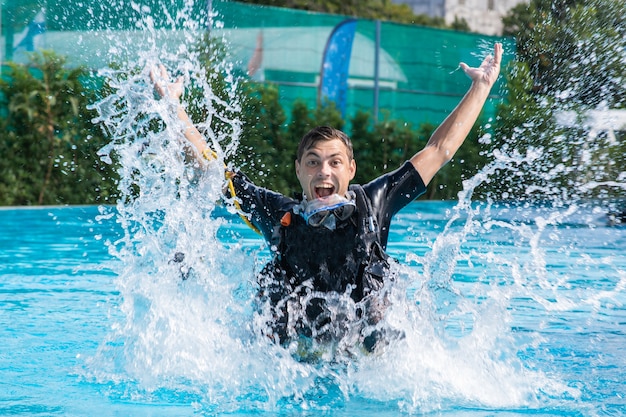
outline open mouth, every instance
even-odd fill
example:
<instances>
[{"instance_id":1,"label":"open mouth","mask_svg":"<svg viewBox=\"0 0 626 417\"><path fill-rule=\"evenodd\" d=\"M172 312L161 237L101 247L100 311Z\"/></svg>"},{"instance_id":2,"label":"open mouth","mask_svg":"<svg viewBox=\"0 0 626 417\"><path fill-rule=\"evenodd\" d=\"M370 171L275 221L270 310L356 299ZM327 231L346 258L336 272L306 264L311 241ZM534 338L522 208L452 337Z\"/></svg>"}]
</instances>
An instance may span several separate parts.
<instances>
[{"instance_id":1,"label":"open mouth","mask_svg":"<svg viewBox=\"0 0 626 417\"><path fill-rule=\"evenodd\" d=\"M316 186L314 190L316 199L317 198L322 198L327 197L334 194L335 193L335 189L333 186L329 185L319 185L321 186Z\"/></svg>"}]
</instances>

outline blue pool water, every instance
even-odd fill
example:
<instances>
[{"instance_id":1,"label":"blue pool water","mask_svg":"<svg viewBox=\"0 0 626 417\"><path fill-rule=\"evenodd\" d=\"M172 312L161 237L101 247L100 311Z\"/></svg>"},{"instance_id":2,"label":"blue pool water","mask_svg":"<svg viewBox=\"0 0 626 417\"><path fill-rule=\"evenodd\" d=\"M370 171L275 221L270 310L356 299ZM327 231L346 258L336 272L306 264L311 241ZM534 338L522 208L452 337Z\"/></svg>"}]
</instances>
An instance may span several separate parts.
<instances>
[{"instance_id":1,"label":"blue pool water","mask_svg":"<svg viewBox=\"0 0 626 417\"><path fill-rule=\"evenodd\" d=\"M334 416L415 414L419 415L476 416L550 415L621 416L626 408L624 373L626 369L626 227L608 225L601 207L583 206L561 208L511 207L475 203L468 207L446 202L415 202L400 213L392 229L389 251L399 262L399 282L389 320L407 336L376 355L358 355L344 363L300 364L282 350L253 335L251 303L254 271L267 258L267 248L237 219L219 207L192 231L175 227L173 240L162 230L155 250L150 247L155 237L141 232L142 228L118 222L114 207L54 207L0 210L0 415L139 415L327 415ZM180 280L180 270L167 259L172 250L187 249L191 271L188 280ZM133 250L124 242L125 230L133 230ZM201 228L205 241L186 240L199 234Z\"/></svg>"}]
</instances>

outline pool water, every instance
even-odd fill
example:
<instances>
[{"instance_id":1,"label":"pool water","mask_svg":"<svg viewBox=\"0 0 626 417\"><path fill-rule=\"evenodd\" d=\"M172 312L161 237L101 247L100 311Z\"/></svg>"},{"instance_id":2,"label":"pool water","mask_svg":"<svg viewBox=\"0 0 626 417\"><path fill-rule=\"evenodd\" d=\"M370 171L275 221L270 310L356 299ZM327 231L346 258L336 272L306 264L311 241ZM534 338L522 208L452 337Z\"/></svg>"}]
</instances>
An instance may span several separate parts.
<instances>
[{"instance_id":1,"label":"pool water","mask_svg":"<svg viewBox=\"0 0 626 417\"><path fill-rule=\"evenodd\" d=\"M299 363L284 350L255 335L253 320L254 273L268 257L267 247L235 216L218 206L193 230L167 223L166 216L150 224L151 234L136 224L123 223L116 207L49 207L0 210L0 414L5 415L250 415L286 415L373 416L406 414L464 416L562 415L599 416L623 415L625 409L626 331L626 227L608 225L603 209L592 204L562 208L447 202L413 202L396 217L390 236L389 253L398 260L398 279L388 320L407 335L374 355L358 354L342 361ZM181 266L171 262L171 253L184 249L188 279L181 280Z\"/></svg>"}]
</instances>

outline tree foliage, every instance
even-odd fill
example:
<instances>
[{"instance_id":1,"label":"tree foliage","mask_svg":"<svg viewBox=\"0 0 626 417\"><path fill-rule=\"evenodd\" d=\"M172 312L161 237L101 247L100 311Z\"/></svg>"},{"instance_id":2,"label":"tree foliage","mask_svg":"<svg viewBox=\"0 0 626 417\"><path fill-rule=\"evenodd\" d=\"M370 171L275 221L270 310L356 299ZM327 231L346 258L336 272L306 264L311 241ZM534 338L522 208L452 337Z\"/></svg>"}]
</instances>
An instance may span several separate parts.
<instances>
[{"instance_id":1,"label":"tree foliage","mask_svg":"<svg viewBox=\"0 0 626 417\"><path fill-rule=\"evenodd\" d=\"M334 14L338 14L369 19L390 21L407 24L415 24L425 26L444 28L449 28L461 31L470 31L469 26L464 19L456 19L451 25L447 25L442 17L431 17L423 14L415 15L409 5L395 3L389 0L325 0L312 2L305 0L242 0L242 2L247 3L289 8Z\"/></svg>"},{"instance_id":2,"label":"tree foliage","mask_svg":"<svg viewBox=\"0 0 626 417\"><path fill-rule=\"evenodd\" d=\"M0 189L0 205L58 204L78 204L104 202L112 193L112 180L107 168L99 165L96 153L105 140L91 122L93 114L86 107L91 101L92 89L85 88L83 81L87 75L83 68L67 69L65 59L50 52L33 54L29 66L10 63L6 79L0 81L0 108L4 110L0 122L3 134L0 139Z\"/></svg>"},{"instance_id":3,"label":"tree foliage","mask_svg":"<svg viewBox=\"0 0 626 417\"><path fill-rule=\"evenodd\" d=\"M505 19L505 33L516 37L518 48L518 59L510 67L508 73L508 99L500 108L498 130L493 148L506 152L514 150L520 155L534 155L535 161L532 166L522 167L517 172L518 178L508 178L492 187L498 188L506 194L531 196L529 190L541 190L540 195L557 195L572 198L586 198L591 196L586 190L591 188L593 197L619 196L621 190L599 187L587 187L582 184L612 182L624 177L626 144L618 131L614 139L607 131L595 133L587 118L590 110L626 109L626 17L623 0L533 0L527 5L518 5ZM578 115L578 127L573 127L557 123L567 111Z\"/></svg>"},{"instance_id":4,"label":"tree foliage","mask_svg":"<svg viewBox=\"0 0 626 417\"><path fill-rule=\"evenodd\" d=\"M624 80L624 53L626 34L626 9L622 0L561 0L557 1L533 0L529 5L521 4L512 10L504 19L505 26L504 34L516 36L519 60L527 64L533 79L533 87L539 94L557 96L566 101L595 107L604 100L609 107L623 107L626 103Z\"/></svg>"}]
</instances>

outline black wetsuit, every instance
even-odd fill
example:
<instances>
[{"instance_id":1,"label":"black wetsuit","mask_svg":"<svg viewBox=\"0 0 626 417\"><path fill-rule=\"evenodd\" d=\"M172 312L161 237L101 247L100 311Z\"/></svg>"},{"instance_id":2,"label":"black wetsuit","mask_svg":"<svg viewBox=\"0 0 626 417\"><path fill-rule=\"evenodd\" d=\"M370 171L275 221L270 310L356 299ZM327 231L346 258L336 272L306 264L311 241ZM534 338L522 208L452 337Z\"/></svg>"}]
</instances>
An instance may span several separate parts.
<instances>
[{"instance_id":1,"label":"black wetsuit","mask_svg":"<svg viewBox=\"0 0 626 417\"><path fill-rule=\"evenodd\" d=\"M323 341L342 336L351 322L360 321L366 326L375 324L379 319L382 300L377 294L383 288L388 266L385 250L392 216L424 192L426 188L421 178L409 161L398 169L382 176L363 186L350 186L356 195L357 209L351 218L337 223L335 230L307 225L301 216L293 213L293 208L301 202L253 185L243 174L237 172L233 180L243 211L250 214L252 223L256 225L270 244L274 257L259 275L260 299L268 304L273 318L268 325L272 336L282 344L302 335Z\"/></svg>"}]
</instances>

